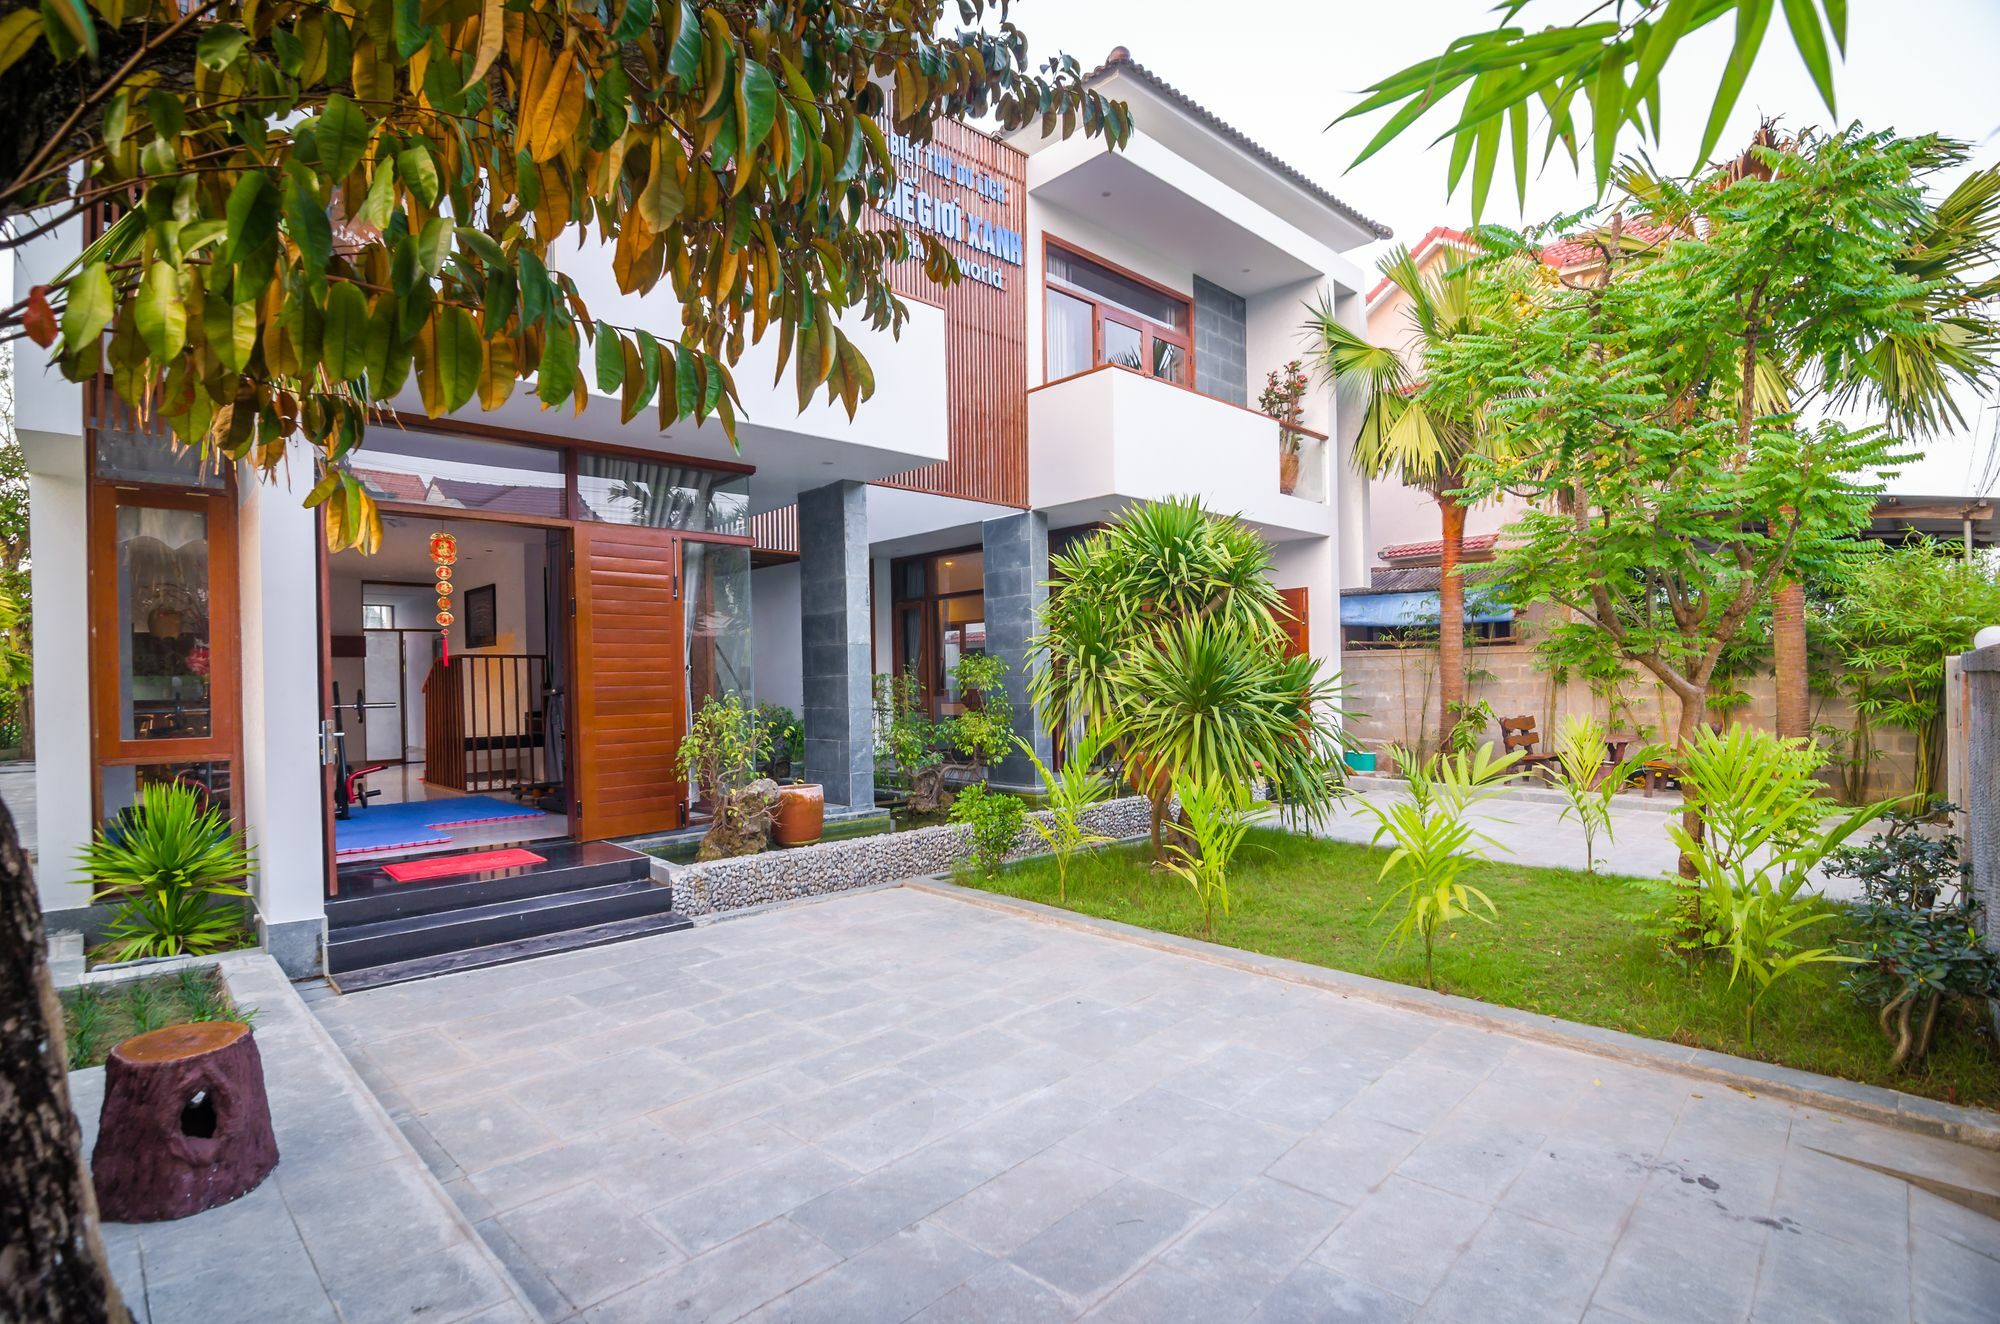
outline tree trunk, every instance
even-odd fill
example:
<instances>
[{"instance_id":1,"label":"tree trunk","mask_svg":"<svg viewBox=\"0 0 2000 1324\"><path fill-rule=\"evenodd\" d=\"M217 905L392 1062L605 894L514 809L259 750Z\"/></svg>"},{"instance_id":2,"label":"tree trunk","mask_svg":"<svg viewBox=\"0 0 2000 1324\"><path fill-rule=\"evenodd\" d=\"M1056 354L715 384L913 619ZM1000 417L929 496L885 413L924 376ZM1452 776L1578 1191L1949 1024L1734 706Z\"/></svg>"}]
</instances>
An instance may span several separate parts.
<instances>
[{"instance_id":1,"label":"tree trunk","mask_svg":"<svg viewBox=\"0 0 2000 1324\"><path fill-rule=\"evenodd\" d=\"M1695 698L1682 697L1680 714L1675 745L1677 751L1685 751L1691 746L1700 728L1706 712L1706 686ZM1690 804L1683 811L1682 828L1694 842L1699 843L1704 839L1704 822L1699 811ZM1678 857L1678 874L1684 879L1694 879L1698 873L1692 856L1683 850ZM1683 795L1685 800L1687 792L1683 781Z\"/></svg>"},{"instance_id":2,"label":"tree trunk","mask_svg":"<svg viewBox=\"0 0 2000 1324\"><path fill-rule=\"evenodd\" d=\"M1776 693L1776 732L1779 737L1805 739L1810 735L1807 640L1805 622L1805 595L1802 581L1788 578L1779 582L1775 592L1773 606L1773 640Z\"/></svg>"},{"instance_id":3,"label":"tree trunk","mask_svg":"<svg viewBox=\"0 0 2000 1324\"><path fill-rule=\"evenodd\" d=\"M1440 753L1447 753L1466 698L1466 678L1463 580L1456 572L1462 558L1466 508L1449 496L1439 495L1442 527L1439 640L1440 711L1439 728Z\"/></svg>"},{"instance_id":4,"label":"tree trunk","mask_svg":"<svg viewBox=\"0 0 2000 1324\"><path fill-rule=\"evenodd\" d=\"M82 1160L80 1129L70 1105L61 1012L51 980L35 883L17 839L11 815L0 805L0 1063L0 1125L7 1138L0 1168L0 1319L42 1321L46 1324L129 1324L130 1316L111 1274L98 1229L95 1196Z\"/></svg>"}]
</instances>

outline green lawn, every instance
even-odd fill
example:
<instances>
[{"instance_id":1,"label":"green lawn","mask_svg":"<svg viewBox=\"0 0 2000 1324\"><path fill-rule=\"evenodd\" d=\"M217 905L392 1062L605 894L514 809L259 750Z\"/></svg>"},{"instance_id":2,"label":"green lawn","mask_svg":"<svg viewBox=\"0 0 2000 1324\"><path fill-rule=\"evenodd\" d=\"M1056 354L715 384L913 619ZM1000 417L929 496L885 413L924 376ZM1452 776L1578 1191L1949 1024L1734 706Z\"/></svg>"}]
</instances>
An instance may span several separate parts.
<instances>
[{"instance_id":1,"label":"green lawn","mask_svg":"<svg viewBox=\"0 0 2000 1324\"><path fill-rule=\"evenodd\" d=\"M1473 867L1466 879L1493 898L1498 921L1460 920L1439 934L1435 962L1439 990L1663 1040L1711 1048L1962 1103L2000 1107L2000 1061L1966 1016L1940 1026L1927 1064L1915 1074L1892 1074L1874 1016L1840 986L1841 966L1807 966L1774 989L1760 1008L1755 1045L1743 1041L1744 984L1729 989L1727 965L1700 965L1693 977L1646 932L1668 889L1665 882L1602 878L1570 871L1490 864ZM1249 837L1231 878L1232 914L1217 920L1214 942L1407 984L1423 982L1420 941L1400 952L1381 948L1390 919L1374 920L1385 891L1376 881L1387 852L1258 828ZM1143 846L1120 846L1079 856L1070 869L1067 908L1183 936L1201 937L1201 914L1190 888L1174 875L1151 870ZM994 882L962 875L965 884L1053 905L1058 903L1055 864L1044 856L1009 867Z\"/></svg>"}]
</instances>

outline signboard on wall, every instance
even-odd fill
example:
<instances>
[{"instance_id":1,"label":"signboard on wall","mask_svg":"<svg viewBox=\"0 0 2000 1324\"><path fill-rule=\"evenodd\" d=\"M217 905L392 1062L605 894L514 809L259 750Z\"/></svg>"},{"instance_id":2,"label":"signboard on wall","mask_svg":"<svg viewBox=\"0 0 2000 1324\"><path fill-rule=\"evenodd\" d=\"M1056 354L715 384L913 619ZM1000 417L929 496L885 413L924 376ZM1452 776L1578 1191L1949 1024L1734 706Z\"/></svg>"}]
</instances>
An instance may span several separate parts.
<instances>
[{"instance_id":1,"label":"signboard on wall","mask_svg":"<svg viewBox=\"0 0 2000 1324\"><path fill-rule=\"evenodd\" d=\"M920 144L895 133L887 135L899 174L899 188L875 210L875 220L939 238L952 253L964 277L957 284L939 290L915 259L895 265L890 278L899 295L942 307L945 323L949 438L947 460L879 481L884 485L1018 507L1027 506L1025 216L1025 154L987 134L954 121L937 124L933 142Z\"/></svg>"}]
</instances>

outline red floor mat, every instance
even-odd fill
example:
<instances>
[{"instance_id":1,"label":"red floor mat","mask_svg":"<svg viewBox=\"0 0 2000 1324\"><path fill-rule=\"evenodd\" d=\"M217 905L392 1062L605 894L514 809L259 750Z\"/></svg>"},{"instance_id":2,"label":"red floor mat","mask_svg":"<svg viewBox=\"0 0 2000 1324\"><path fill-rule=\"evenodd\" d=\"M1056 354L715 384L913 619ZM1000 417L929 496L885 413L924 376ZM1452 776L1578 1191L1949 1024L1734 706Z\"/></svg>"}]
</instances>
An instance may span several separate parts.
<instances>
[{"instance_id":1,"label":"red floor mat","mask_svg":"<svg viewBox=\"0 0 2000 1324\"><path fill-rule=\"evenodd\" d=\"M383 871L398 882L412 882L545 863L547 858L519 848L494 851L448 855L383 865Z\"/></svg>"}]
</instances>

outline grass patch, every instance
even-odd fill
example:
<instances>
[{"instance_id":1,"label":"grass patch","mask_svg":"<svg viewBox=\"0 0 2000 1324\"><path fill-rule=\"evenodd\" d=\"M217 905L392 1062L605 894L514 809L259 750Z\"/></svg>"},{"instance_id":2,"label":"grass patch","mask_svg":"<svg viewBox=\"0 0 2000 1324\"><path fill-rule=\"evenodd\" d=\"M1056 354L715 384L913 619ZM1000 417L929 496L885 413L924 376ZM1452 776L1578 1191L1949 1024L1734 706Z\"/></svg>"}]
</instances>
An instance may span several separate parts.
<instances>
[{"instance_id":1,"label":"grass patch","mask_svg":"<svg viewBox=\"0 0 2000 1324\"><path fill-rule=\"evenodd\" d=\"M1437 987L1445 992L1680 1044L1708 1048L1965 1104L2000 1108L2000 1058L1970 1015L1955 1014L1941 1024L1927 1061L1912 1073L1892 1073L1874 1014L1840 986L1843 966L1806 966L1780 983L1760 1007L1754 1046L1743 1043L1744 983L1730 989L1726 963L1703 962L1690 974L1646 929L1671 890L1664 881L1599 877L1572 871L1494 863L1473 866L1465 879L1492 896L1498 921L1459 920L1438 935L1436 954ZM1392 918L1374 919L1388 890L1377 882L1387 851L1266 829L1253 830L1230 876L1233 912L1216 922L1215 943L1416 986L1423 982L1420 942L1398 951L1381 947ZM1081 853L1070 867L1066 907L1076 912L1188 937L1201 937L1201 910L1191 890L1176 877L1152 870L1143 843ZM1057 906L1057 875L1052 861L1043 856L1006 868L991 882L962 870L959 881L969 886ZM1837 928L1815 929L1815 942Z\"/></svg>"},{"instance_id":2,"label":"grass patch","mask_svg":"<svg viewBox=\"0 0 2000 1324\"><path fill-rule=\"evenodd\" d=\"M76 1070L101 1065L112 1049L132 1036L176 1025L221 1020L255 1021L255 1010L235 1006L217 966L184 967L168 973L107 984L83 985L61 991L69 1069Z\"/></svg>"}]
</instances>

